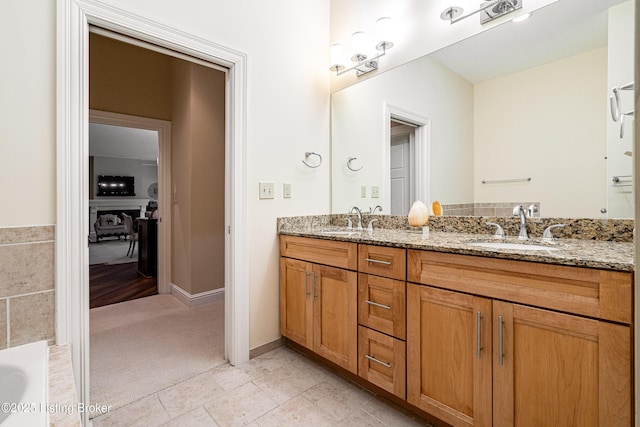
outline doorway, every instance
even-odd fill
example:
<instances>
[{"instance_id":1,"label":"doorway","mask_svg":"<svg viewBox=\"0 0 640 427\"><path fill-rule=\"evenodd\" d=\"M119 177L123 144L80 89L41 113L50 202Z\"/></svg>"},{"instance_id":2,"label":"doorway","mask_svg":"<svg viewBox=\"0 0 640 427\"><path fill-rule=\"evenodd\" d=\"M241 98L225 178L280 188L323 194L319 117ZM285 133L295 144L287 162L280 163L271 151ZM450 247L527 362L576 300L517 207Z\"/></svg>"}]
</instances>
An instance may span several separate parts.
<instances>
[{"instance_id":1,"label":"doorway","mask_svg":"<svg viewBox=\"0 0 640 427\"><path fill-rule=\"evenodd\" d=\"M392 215L407 215L412 203L417 200L427 203L430 199L430 129L431 120L424 115L384 102L384 139L385 143L384 152L384 181L389 190L384 201L389 208Z\"/></svg>"},{"instance_id":2,"label":"doorway","mask_svg":"<svg viewBox=\"0 0 640 427\"><path fill-rule=\"evenodd\" d=\"M138 213L132 216L137 223L138 254L129 288L147 283L142 277L134 281L136 274L147 278L156 276L156 265L171 266L163 291L177 296L153 297L144 294L146 301L122 302L135 316L124 316L115 306L91 311L91 402L103 401L118 407L184 379L184 375L210 369L223 362L223 334L209 332L223 327L222 318L224 307L208 296L215 291L220 296L224 290L225 144L225 69L180 58L156 48L151 50L143 43L92 27L90 37L90 106L104 108L121 113L132 112L160 119L170 119L171 140L161 156L151 150L147 153L135 149L144 142L134 140L131 127L111 129L108 145L117 147L118 151L102 149L103 157L94 156L96 170L89 177L104 177L98 173L108 173L109 191L99 191L89 206L108 206L115 215L100 215L100 219L118 217L117 209L127 204L137 205ZM131 356L126 375L121 369L113 370L111 362L128 348ZM152 173L146 174L156 161L158 166L175 172L157 184ZM171 198L149 196L148 192L155 184L160 191L170 187ZM124 194L110 187L130 177L131 189ZM121 133L128 128L128 140L118 145L116 129ZM158 231L172 244L157 246ZM144 157L141 165L122 157ZM169 326L160 331L152 325L161 324L163 318ZM159 374L148 377L149 370L166 373L165 377ZM165 259L157 258L158 249L164 249ZM91 281L91 302L97 288ZM146 355L137 365L132 362L141 354ZM136 340L130 340L133 331L138 331ZM198 341L185 340L195 335L199 335ZM128 387L128 396L117 391ZM125 270L126 266L112 266L108 268ZM132 217L123 213L124 218L132 222ZM91 131L95 124L90 113ZM163 215L156 215L161 206ZM158 223L165 227L157 231ZM110 325L106 334L104 325Z\"/></svg>"},{"instance_id":3,"label":"doorway","mask_svg":"<svg viewBox=\"0 0 640 427\"><path fill-rule=\"evenodd\" d=\"M391 215L395 215L406 216L409 212L410 207L413 201L416 200L414 183L415 181L415 126L403 123L395 120L391 120L390 161L390 182L391 202L390 211Z\"/></svg>"},{"instance_id":4,"label":"doorway","mask_svg":"<svg viewBox=\"0 0 640 427\"><path fill-rule=\"evenodd\" d=\"M70 344L75 378L77 382L80 402L89 404L89 351L87 293L88 269L87 230L89 226L87 216L88 206L86 177L88 173L88 144L86 131L88 124L88 40L89 26L94 25L156 45L166 47L199 60L211 62L227 68L225 119L225 164L229 166L225 189L225 287L225 356L233 365L249 360L248 270L248 240L246 230L246 163L245 159L246 145L245 131L246 115L246 55L230 48L216 44L119 9L81 0L61 0L59 4L57 50L57 149L56 298L56 335L58 345ZM84 413L84 423L88 423L88 414Z\"/></svg>"}]
</instances>

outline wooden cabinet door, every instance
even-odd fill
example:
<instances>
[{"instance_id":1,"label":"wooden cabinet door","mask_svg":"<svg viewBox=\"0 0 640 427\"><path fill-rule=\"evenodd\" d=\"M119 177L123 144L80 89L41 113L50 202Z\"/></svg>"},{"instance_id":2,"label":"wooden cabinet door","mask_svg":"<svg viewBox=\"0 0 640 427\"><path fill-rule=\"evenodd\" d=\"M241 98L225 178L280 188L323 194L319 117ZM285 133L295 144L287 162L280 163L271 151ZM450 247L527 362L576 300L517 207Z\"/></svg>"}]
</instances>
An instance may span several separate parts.
<instances>
[{"instance_id":1,"label":"wooden cabinet door","mask_svg":"<svg viewBox=\"0 0 640 427\"><path fill-rule=\"evenodd\" d=\"M597 426L631 426L631 397L630 327L503 302L495 301L493 306L494 326L494 423L495 427L508 426L524 427L567 426L584 427Z\"/></svg>"},{"instance_id":2,"label":"wooden cabinet door","mask_svg":"<svg viewBox=\"0 0 640 427\"><path fill-rule=\"evenodd\" d=\"M280 258L280 331L282 335L301 345L313 349L313 301L311 293L312 289L311 277L312 271L309 263L287 258Z\"/></svg>"},{"instance_id":3,"label":"wooden cabinet door","mask_svg":"<svg viewBox=\"0 0 640 427\"><path fill-rule=\"evenodd\" d=\"M485 298L423 286L407 284L407 400L412 404L454 426L492 426L492 377L491 300Z\"/></svg>"},{"instance_id":4,"label":"wooden cabinet door","mask_svg":"<svg viewBox=\"0 0 640 427\"><path fill-rule=\"evenodd\" d=\"M317 265L313 265L312 281L314 312L314 351L325 358L350 371L357 375L357 273L332 267Z\"/></svg>"}]
</instances>

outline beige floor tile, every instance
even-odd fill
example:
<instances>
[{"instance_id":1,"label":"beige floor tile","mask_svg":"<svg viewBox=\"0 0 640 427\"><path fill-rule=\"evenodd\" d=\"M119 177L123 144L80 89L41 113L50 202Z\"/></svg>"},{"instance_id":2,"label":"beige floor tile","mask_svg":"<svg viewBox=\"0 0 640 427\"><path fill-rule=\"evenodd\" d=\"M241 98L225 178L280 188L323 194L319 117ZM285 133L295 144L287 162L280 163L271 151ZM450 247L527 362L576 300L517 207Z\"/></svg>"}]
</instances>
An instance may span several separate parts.
<instances>
[{"instance_id":1,"label":"beige floor tile","mask_svg":"<svg viewBox=\"0 0 640 427\"><path fill-rule=\"evenodd\" d=\"M171 419L165 410L157 396L154 394L128 405L93 419L93 427L153 427L160 426Z\"/></svg>"},{"instance_id":2,"label":"beige floor tile","mask_svg":"<svg viewBox=\"0 0 640 427\"><path fill-rule=\"evenodd\" d=\"M333 416L336 421L340 421L359 408L367 401L372 398L371 394L363 389L338 377L327 377L329 378L304 392L303 396L325 411Z\"/></svg>"},{"instance_id":3,"label":"beige floor tile","mask_svg":"<svg viewBox=\"0 0 640 427\"><path fill-rule=\"evenodd\" d=\"M178 417L173 419L167 423L161 427L204 427L219 426L211 417L204 407L201 406Z\"/></svg>"},{"instance_id":4,"label":"beige floor tile","mask_svg":"<svg viewBox=\"0 0 640 427\"><path fill-rule=\"evenodd\" d=\"M288 366L295 361L303 357L302 355L287 347L281 346L254 359L258 364L269 371L272 371L285 366Z\"/></svg>"},{"instance_id":5,"label":"beige floor tile","mask_svg":"<svg viewBox=\"0 0 640 427\"><path fill-rule=\"evenodd\" d=\"M360 409L358 409L349 415L345 418L337 425L341 426L350 427L382 427L391 426L395 427L394 424L387 425L370 414L367 413Z\"/></svg>"},{"instance_id":6,"label":"beige floor tile","mask_svg":"<svg viewBox=\"0 0 640 427\"><path fill-rule=\"evenodd\" d=\"M239 366L234 366L227 364L221 366L214 369L213 374L213 380L217 383L226 391L231 391L256 379L267 373L268 371L257 363L255 359L247 362Z\"/></svg>"},{"instance_id":7,"label":"beige floor tile","mask_svg":"<svg viewBox=\"0 0 640 427\"><path fill-rule=\"evenodd\" d=\"M297 396L265 415L256 420L256 424L262 427L299 426L311 426L315 427L328 426L333 426L336 422L330 415L312 403L307 399L301 396Z\"/></svg>"},{"instance_id":8,"label":"beige floor tile","mask_svg":"<svg viewBox=\"0 0 640 427\"><path fill-rule=\"evenodd\" d=\"M277 403L281 404L291 399L320 382L320 380L293 366L282 367L266 374L253 381L253 383L269 394Z\"/></svg>"},{"instance_id":9,"label":"beige floor tile","mask_svg":"<svg viewBox=\"0 0 640 427\"><path fill-rule=\"evenodd\" d=\"M243 425L253 421L267 413L278 406L276 402L268 396L270 395L263 391L253 383L249 382L229 392L204 407L214 420L222 427Z\"/></svg>"},{"instance_id":10,"label":"beige floor tile","mask_svg":"<svg viewBox=\"0 0 640 427\"><path fill-rule=\"evenodd\" d=\"M158 395L161 402L169 415L173 418L199 407L221 396L225 391L213 378L213 371L209 371L195 377L159 392Z\"/></svg>"},{"instance_id":11,"label":"beige floor tile","mask_svg":"<svg viewBox=\"0 0 640 427\"><path fill-rule=\"evenodd\" d=\"M386 424L390 426L407 427L414 427L423 426L424 422L416 417L412 414L402 409L397 409L377 398L372 398L365 403L360 409Z\"/></svg>"}]
</instances>

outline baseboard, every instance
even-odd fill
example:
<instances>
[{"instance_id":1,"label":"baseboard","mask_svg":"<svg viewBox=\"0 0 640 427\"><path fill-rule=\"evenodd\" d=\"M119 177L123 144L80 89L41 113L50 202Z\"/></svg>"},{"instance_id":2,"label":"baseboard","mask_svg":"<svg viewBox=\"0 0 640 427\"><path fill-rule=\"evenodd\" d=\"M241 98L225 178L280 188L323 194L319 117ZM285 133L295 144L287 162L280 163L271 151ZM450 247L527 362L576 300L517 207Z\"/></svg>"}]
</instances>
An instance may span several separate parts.
<instances>
[{"instance_id":1,"label":"baseboard","mask_svg":"<svg viewBox=\"0 0 640 427\"><path fill-rule=\"evenodd\" d=\"M283 345L283 338L281 337L276 340L250 350L249 359L252 359L266 353L271 351Z\"/></svg>"},{"instance_id":2,"label":"baseboard","mask_svg":"<svg viewBox=\"0 0 640 427\"><path fill-rule=\"evenodd\" d=\"M170 284L170 294L172 295L188 307L194 307L222 300L224 299L224 293L225 289L221 288L192 295L174 284Z\"/></svg>"}]
</instances>

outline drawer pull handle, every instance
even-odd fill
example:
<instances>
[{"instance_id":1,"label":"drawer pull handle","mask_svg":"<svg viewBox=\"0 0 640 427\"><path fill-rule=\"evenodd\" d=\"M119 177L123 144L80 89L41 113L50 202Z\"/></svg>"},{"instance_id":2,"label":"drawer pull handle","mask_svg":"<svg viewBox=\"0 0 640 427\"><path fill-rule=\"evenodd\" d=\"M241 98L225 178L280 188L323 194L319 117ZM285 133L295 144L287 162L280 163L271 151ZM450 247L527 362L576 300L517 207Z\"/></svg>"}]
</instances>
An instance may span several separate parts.
<instances>
[{"instance_id":1,"label":"drawer pull handle","mask_svg":"<svg viewBox=\"0 0 640 427\"><path fill-rule=\"evenodd\" d=\"M389 310L391 309L391 306L378 303L369 300L365 300L366 303L372 305Z\"/></svg>"},{"instance_id":2,"label":"drawer pull handle","mask_svg":"<svg viewBox=\"0 0 640 427\"><path fill-rule=\"evenodd\" d=\"M364 260L368 262L383 264L386 265L392 265L392 262L385 261L373 259L367 258Z\"/></svg>"},{"instance_id":3,"label":"drawer pull handle","mask_svg":"<svg viewBox=\"0 0 640 427\"><path fill-rule=\"evenodd\" d=\"M391 368L391 364L379 360L374 357L367 354L365 354L365 357L370 360L374 362L378 363L388 368Z\"/></svg>"},{"instance_id":4,"label":"drawer pull handle","mask_svg":"<svg viewBox=\"0 0 640 427\"><path fill-rule=\"evenodd\" d=\"M482 344L481 337L481 326L482 316L480 311L477 311L476 316L477 314L477 359L480 359L481 357Z\"/></svg>"},{"instance_id":5,"label":"drawer pull handle","mask_svg":"<svg viewBox=\"0 0 640 427\"><path fill-rule=\"evenodd\" d=\"M503 359L504 355L503 350L503 317L501 314L498 318L498 361L499 365L503 366Z\"/></svg>"}]
</instances>

